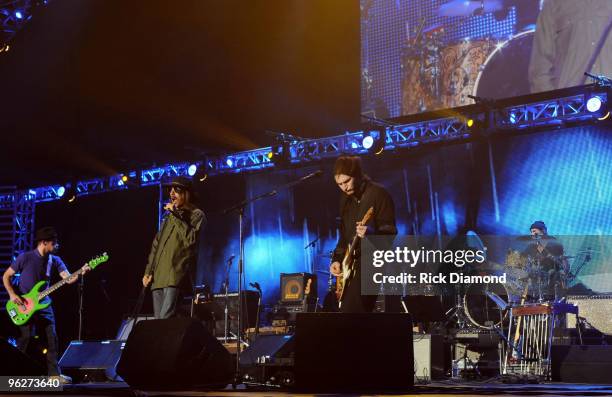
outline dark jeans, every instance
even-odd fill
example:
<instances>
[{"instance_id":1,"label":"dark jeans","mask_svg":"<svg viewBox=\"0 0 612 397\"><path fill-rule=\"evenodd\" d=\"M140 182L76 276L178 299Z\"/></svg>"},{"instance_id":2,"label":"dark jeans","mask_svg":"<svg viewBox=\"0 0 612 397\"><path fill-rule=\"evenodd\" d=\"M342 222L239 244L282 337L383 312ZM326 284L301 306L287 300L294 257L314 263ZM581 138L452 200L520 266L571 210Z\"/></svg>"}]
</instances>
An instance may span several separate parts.
<instances>
[{"instance_id":1,"label":"dark jeans","mask_svg":"<svg viewBox=\"0 0 612 397\"><path fill-rule=\"evenodd\" d=\"M31 338L37 335L41 336L43 329L45 334L47 342L47 352L46 356L48 376L56 376L60 374L60 370L58 364L58 343L55 325L54 313L51 306L47 308L39 311L32 317L28 323L19 327L20 331L20 335L17 341L17 348L24 353L26 353Z\"/></svg>"},{"instance_id":2,"label":"dark jeans","mask_svg":"<svg viewBox=\"0 0 612 397\"><path fill-rule=\"evenodd\" d=\"M176 309L176 305L178 297L178 287L166 287L153 290L152 292L154 315L156 319L166 319L171 317L175 315Z\"/></svg>"}]
</instances>

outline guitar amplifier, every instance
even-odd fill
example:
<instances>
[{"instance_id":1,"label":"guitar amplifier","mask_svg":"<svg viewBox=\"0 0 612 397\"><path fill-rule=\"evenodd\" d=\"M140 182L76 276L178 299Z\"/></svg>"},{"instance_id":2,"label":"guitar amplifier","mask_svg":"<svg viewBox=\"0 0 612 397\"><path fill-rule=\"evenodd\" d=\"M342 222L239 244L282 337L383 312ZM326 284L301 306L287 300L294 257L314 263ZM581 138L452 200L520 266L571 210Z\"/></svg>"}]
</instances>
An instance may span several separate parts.
<instances>
[{"instance_id":1,"label":"guitar amplifier","mask_svg":"<svg viewBox=\"0 0 612 397\"><path fill-rule=\"evenodd\" d=\"M308 295L309 302L316 301L317 295L317 279L315 275L308 273L280 273L281 296L280 303L287 305L295 304L298 305L303 303L306 291L309 290Z\"/></svg>"},{"instance_id":2,"label":"guitar amplifier","mask_svg":"<svg viewBox=\"0 0 612 397\"><path fill-rule=\"evenodd\" d=\"M209 324L211 333L217 337L221 337L225 335L225 326L224 315L226 299L226 294L213 294L212 300L199 302L194 305L194 315L199 319ZM242 326L243 330L254 327L257 319L257 309L259 298L259 294L255 291L246 290L242 292ZM239 301L237 292L231 292L227 294L228 305L228 331L233 334L237 334L238 324L238 313Z\"/></svg>"},{"instance_id":3,"label":"guitar amplifier","mask_svg":"<svg viewBox=\"0 0 612 397\"><path fill-rule=\"evenodd\" d=\"M594 327L602 333L608 335L612 335L612 295L604 295L596 296L567 296L567 302L575 304L579 309L579 315L584 318ZM576 316L572 315L573 316L567 316L567 328L576 328Z\"/></svg>"}]
</instances>

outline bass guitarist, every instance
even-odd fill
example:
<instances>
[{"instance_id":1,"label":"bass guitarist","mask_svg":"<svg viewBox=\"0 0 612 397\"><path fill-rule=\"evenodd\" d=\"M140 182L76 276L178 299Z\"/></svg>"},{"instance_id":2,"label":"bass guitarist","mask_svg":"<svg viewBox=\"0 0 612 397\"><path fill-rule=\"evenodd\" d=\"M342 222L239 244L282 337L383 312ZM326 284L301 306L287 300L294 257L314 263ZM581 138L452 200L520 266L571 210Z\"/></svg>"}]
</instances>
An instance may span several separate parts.
<instances>
[{"instance_id":1,"label":"bass guitarist","mask_svg":"<svg viewBox=\"0 0 612 397\"><path fill-rule=\"evenodd\" d=\"M3 275L3 284L9 295L10 300L21 305L25 303L19 294L27 294L37 282L50 279L53 272L57 271L63 279L69 279L67 283L74 283L79 277L75 275L71 275L63 261L59 256L53 255L59 248L58 235L54 227L44 227L36 231L35 237L36 249L20 254ZM45 334L47 341L47 351L46 356L48 376L59 376L62 383L69 383L69 378L60 374L58 363L58 345L53 308L49 306L35 313L27 324L19 326L20 335L17 341L17 348L25 354L30 340L36 334ZM11 284L11 278L18 273L20 274L17 293ZM84 268L83 274L88 270Z\"/></svg>"},{"instance_id":2,"label":"bass guitarist","mask_svg":"<svg viewBox=\"0 0 612 397\"><path fill-rule=\"evenodd\" d=\"M336 160L334 168L334 177L336 183L342 192L340 203L340 214L341 218L340 231L340 236L333 254L330 272L337 277L342 277L342 262L348 247L356 234L358 236L356 249L352 259L354 267L354 275L344 287L340 307L340 312L369 312L373 311L377 297L373 295L361 295L361 280L360 261L359 238L363 238L366 234L387 235L393 235L397 234L394 203L390 195L384 187L372 181L362 170L360 157L342 156ZM369 208L373 208L373 217L364 225L360 223Z\"/></svg>"}]
</instances>

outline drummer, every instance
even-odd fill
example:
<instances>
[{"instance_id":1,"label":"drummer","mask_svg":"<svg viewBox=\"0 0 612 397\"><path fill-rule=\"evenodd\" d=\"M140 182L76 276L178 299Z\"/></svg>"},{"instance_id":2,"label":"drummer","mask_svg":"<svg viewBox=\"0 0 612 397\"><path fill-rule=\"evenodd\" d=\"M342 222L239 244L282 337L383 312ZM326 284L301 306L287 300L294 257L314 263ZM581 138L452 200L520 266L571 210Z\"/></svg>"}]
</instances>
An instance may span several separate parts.
<instances>
[{"instance_id":1,"label":"drummer","mask_svg":"<svg viewBox=\"0 0 612 397\"><path fill-rule=\"evenodd\" d=\"M532 270L536 272L536 278L540 277L540 281L544 284L542 287L544 295L550 297L554 294L555 298L559 298L564 288L563 277L568 268L566 259L564 255L564 247L556 238L548 234L547 227L543 221L539 220L532 223L530 227L531 240L523 252L523 254L530 259L533 264Z\"/></svg>"}]
</instances>

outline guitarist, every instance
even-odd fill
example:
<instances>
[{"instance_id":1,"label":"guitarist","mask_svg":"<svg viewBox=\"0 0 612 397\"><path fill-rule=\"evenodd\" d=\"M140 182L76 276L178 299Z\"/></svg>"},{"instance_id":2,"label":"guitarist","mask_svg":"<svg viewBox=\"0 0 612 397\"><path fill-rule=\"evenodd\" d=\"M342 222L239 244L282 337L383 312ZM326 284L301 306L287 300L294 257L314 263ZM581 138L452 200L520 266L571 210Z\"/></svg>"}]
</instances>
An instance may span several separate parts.
<instances>
[{"instance_id":1,"label":"guitarist","mask_svg":"<svg viewBox=\"0 0 612 397\"><path fill-rule=\"evenodd\" d=\"M342 275L342 261L348 246L356 235L362 238L367 234L384 234L393 235L397 234L395 219L394 203L390 195L384 187L370 180L362 171L361 161L360 157L342 156L335 161L334 174L335 181L342 192L340 203L340 214L341 218L340 231L340 236L333 254L330 273L338 277ZM376 295L361 295L360 251L358 246L354 256L355 275L344 287L341 304L341 312L371 312L374 308L376 300ZM362 225L360 221L371 206L375 215L366 225Z\"/></svg>"},{"instance_id":2,"label":"guitarist","mask_svg":"<svg viewBox=\"0 0 612 397\"><path fill-rule=\"evenodd\" d=\"M59 248L58 235L54 227L44 227L36 231L35 237L36 249L20 254L3 275L3 284L9 295L9 299L18 304L24 304L19 294L28 293L36 283L42 280L49 280L56 270L63 279L69 279L68 283L74 283L79 277L75 275L71 275L63 261L59 256L53 255ZM20 336L17 340L17 348L25 354L31 337L44 331L47 341L47 352L46 356L48 373L49 376L60 376L60 370L58 364L58 345L53 308L49 306L35 313L27 324L19 326ZM11 286L11 279L16 273L20 273L18 292ZM61 382L66 383L70 379L61 374ZM85 268L84 273L88 270Z\"/></svg>"}]
</instances>

